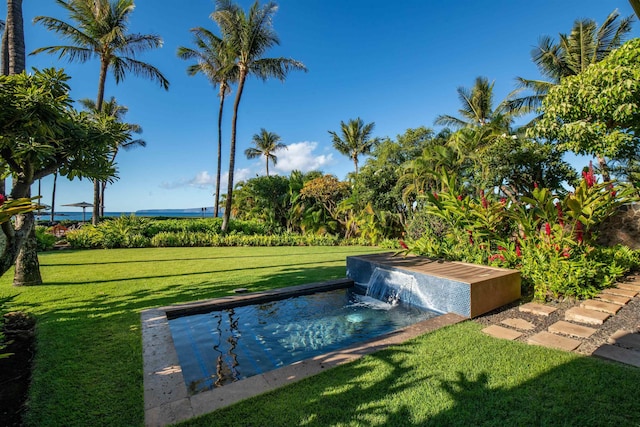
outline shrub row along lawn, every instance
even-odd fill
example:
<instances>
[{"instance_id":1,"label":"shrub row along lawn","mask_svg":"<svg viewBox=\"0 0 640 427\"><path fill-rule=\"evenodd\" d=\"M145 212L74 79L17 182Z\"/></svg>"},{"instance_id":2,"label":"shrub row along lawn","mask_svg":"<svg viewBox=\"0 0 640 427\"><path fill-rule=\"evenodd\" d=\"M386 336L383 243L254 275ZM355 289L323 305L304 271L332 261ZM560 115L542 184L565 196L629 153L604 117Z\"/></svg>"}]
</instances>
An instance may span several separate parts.
<instances>
[{"instance_id":1,"label":"shrub row along lawn","mask_svg":"<svg viewBox=\"0 0 640 427\"><path fill-rule=\"evenodd\" d=\"M11 287L12 271L0 278L0 297L12 296L11 309L33 312L38 318L37 353L26 421L28 425L85 426L89 425L134 426L143 425L142 356L139 313L142 309L228 295L237 286L255 291L344 277L346 256L374 251L363 247L281 247L273 248L167 248L55 252L40 255L45 286L18 288ZM640 370L571 354L484 337L475 323L467 322L425 336L301 382L186 423L190 425L284 425L476 425L509 424L637 425L640 421L640 402L637 398Z\"/></svg>"}]
</instances>

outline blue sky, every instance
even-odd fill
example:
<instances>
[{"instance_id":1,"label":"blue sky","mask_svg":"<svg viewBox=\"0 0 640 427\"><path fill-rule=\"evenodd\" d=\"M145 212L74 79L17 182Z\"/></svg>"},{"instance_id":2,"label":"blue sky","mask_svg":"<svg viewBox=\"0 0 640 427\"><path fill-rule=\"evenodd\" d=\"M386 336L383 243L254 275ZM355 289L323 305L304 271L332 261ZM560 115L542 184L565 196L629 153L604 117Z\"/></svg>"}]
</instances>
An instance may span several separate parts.
<instances>
[{"instance_id":1,"label":"blue sky","mask_svg":"<svg viewBox=\"0 0 640 427\"><path fill-rule=\"evenodd\" d=\"M349 159L333 150L328 130L339 130L339 123L357 117L376 124L374 136L392 138L410 128L432 126L436 115L457 113L459 106L455 88L460 86L471 87L476 76L485 76L495 82L496 103L514 89L514 77L539 78L538 72L529 55L540 36L570 31L575 18L591 18L600 24L616 7L624 17L634 13L626 0L537 0L528 2L508 0L461 2L402 0L395 2L375 0L281 0L273 23L282 43L267 53L271 56L286 56L304 62L309 72L292 72L285 82L248 80L239 111L236 180L265 174L263 161L246 159L243 153L261 127L278 134L291 149L278 154L277 173L288 174L291 169L321 170L344 179L354 166ZM107 81L105 97L115 96L119 103L130 108L126 121L142 125L147 146L118 154L119 180L106 191L106 211L125 211L212 206L218 102L217 93L202 76L188 77L185 70L188 63L176 57L178 46L191 46L190 27L201 26L217 30L209 16L214 8L214 0L138 0L131 21L131 32L159 34L164 40L163 48L141 54L138 58L157 66L172 83L168 92L153 83L131 75L117 86L111 78ZM27 57L27 68L59 67L71 74L72 99L97 97L98 60L71 64L50 54ZM67 20L66 12L50 0L27 0L23 6L27 50L66 43L31 20L38 15L53 16ZM59 178L55 209L66 210L61 204L92 200L92 184L88 181L70 181ZM234 91L228 99L223 132L224 144L228 147ZM50 204L52 178L42 180L43 203ZM228 170L228 151L223 151L223 174ZM631 36L638 38L640 25L636 22ZM6 16L6 3L1 3L0 16ZM238 3L247 9L252 2L243 0Z\"/></svg>"}]
</instances>

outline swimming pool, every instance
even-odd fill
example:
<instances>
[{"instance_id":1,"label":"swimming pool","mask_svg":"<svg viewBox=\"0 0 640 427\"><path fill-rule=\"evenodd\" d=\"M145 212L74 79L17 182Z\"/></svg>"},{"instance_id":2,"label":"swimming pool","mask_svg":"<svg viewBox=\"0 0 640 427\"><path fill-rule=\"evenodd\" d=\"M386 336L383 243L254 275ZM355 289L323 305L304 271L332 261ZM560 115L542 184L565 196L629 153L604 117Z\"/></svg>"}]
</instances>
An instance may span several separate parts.
<instances>
[{"instance_id":1,"label":"swimming pool","mask_svg":"<svg viewBox=\"0 0 640 427\"><path fill-rule=\"evenodd\" d=\"M214 388L319 355L349 346L440 315L438 312L426 310L398 301L391 303L383 302L364 295L354 286L348 288L321 292L274 301L218 310L207 313L180 316L169 320L169 325L186 384L191 394Z\"/></svg>"}]
</instances>

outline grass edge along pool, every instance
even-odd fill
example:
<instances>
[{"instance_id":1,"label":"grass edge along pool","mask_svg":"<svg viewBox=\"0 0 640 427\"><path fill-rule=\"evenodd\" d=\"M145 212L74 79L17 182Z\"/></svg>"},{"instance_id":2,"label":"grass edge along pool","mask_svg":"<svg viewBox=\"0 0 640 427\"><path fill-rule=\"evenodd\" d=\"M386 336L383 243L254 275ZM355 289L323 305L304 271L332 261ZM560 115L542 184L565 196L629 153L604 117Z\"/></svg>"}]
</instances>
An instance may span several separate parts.
<instances>
[{"instance_id":1,"label":"grass edge along pool","mask_svg":"<svg viewBox=\"0 0 640 427\"><path fill-rule=\"evenodd\" d=\"M282 299L282 293L269 301L244 300L241 306L237 300L229 305L216 308L205 313L192 313L170 318L169 323L184 378L191 395L225 385L307 359L357 344L437 316L441 313L415 306L401 300L389 303L364 295L368 289L351 285L332 290L305 289L302 293Z\"/></svg>"}]
</instances>

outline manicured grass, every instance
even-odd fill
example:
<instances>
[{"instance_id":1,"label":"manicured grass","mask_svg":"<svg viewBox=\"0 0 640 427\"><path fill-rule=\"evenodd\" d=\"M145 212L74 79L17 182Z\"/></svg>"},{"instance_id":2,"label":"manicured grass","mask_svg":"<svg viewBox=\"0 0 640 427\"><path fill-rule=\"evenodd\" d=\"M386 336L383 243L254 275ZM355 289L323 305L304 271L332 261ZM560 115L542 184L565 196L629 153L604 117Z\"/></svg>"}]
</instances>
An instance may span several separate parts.
<instances>
[{"instance_id":1,"label":"manicured grass","mask_svg":"<svg viewBox=\"0 0 640 427\"><path fill-rule=\"evenodd\" d=\"M179 426L484 426L607 426L638 425L640 421L640 403L637 390L640 379L640 369L613 364L565 352L492 338L480 333L481 326L472 322L465 322L423 336L289 386L184 423Z\"/></svg>"},{"instance_id":2,"label":"manicured grass","mask_svg":"<svg viewBox=\"0 0 640 427\"><path fill-rule=\"evenodd\" d=\"M370 252L368 247L281 248L198 248L82 251L44 254L41 258L43 276L48 285L29 288L11 288L11 273L0 279L0 296L14 295L13 308L31 311L38 316L38 352L27 421L31 425L85 426L89 425L134 426L143 425L142 366L139 311L145 308L225 295L238 286L258 290L344 277L346 255ZM516 425L640 425L640 408L637 391L640 380L640 369L620 366L563 352L494 339L481 334L478 324L466 322L424 336L300 382L188 422L188 426L311 426Z\"/></svg>"},{"instance_id":3,"label":"manicured grass","mask_svg":"<svg viewBox=\"0 0 640 427\"><path fill-rule=\"evenodd\" d=\"M345 277L345 256L371 252L371 248L345 247L279 247L275 248L176 248L70 251L40 254L40 262L45 286L12 288L12 270L0 278L0 297L14 296L10 309L29 311L37 315L37 354L27 417L28 425L85 426L135 426L143 424L142 357L139 314L142 309L228 295L237 287L261 290Z\"/></svg>"}]
</instances>

